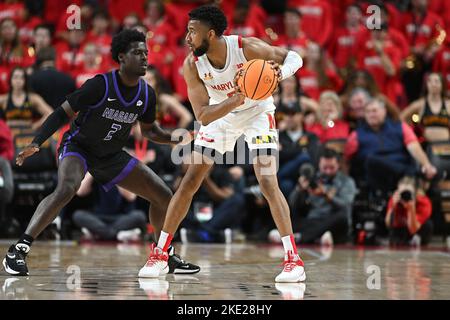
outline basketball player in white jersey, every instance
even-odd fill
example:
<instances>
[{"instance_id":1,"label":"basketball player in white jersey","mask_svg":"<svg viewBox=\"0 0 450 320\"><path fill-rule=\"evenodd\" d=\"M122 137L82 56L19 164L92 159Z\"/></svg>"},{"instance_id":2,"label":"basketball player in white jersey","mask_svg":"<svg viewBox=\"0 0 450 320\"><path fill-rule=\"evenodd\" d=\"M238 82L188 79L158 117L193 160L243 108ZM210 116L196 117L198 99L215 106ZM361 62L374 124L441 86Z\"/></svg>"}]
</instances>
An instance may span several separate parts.
<instances>
[{"instance_id":1,"label":"basketball player in white jersey","mask_svg":"<svg viewBox=\"0 0 450 320\"><path fill-rule=\"evenodd\" d=\"M265 100L259 101L246 99L235 85L235 77L238 70L246 62L253 59L262 59L269 61L281 80L291 76L302 66L302 59L297 53L280 48L271 46L256 38L244 38L222 35L227 26L226 18L221 10L213 6L202 6L191 11L186 40L192 52L184 61L184 75L188 88L188 95L197 120L202 124L195 141L195 148L192 155L193 161L169 205L164 225L157 246L153 245L148 261L139 273L139 277L157 277L167 273L167 249L179 225L188 212L192 199L214 162L201 151L213 151L223 154L228 151L232 151L239 136L244 135L250 149L256 151L257 156L253 160L254 168L262 193L268 201L273 218L282 238L285 253L284 270L276 277L275 282L293 282L304 281L306 277L303 262L298 254L293 235L288 204L279 188L276 173L276 158L267 149L277 149L277 132L275 127L274 114L275 107L271 96Z\"/></svg>"}]
</instances>

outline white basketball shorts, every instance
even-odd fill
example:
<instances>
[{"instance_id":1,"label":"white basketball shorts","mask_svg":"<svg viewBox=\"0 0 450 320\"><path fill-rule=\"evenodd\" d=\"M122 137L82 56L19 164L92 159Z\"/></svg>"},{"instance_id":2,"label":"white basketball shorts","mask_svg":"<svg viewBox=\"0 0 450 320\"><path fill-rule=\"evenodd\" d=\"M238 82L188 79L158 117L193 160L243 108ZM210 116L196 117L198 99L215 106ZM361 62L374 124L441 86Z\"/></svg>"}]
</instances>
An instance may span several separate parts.
<instances>
[{"instance_id":1,"label":"white basketball shorts","mask_svg":"<svg viewBox=\"0 0 450 320\"><path fill-rule=\"evenodd\" d=\"M278 149L277 143L278 139L278 134L274 115L275 105L270 105L266 106L256 106L243 111L231 112L225 116L205 126L201 126L195 141L194 145L213 149L222 154L226 152L233 151L237 140L243 134L250 150L263 149Z\"/></svg>"}]
</instances>

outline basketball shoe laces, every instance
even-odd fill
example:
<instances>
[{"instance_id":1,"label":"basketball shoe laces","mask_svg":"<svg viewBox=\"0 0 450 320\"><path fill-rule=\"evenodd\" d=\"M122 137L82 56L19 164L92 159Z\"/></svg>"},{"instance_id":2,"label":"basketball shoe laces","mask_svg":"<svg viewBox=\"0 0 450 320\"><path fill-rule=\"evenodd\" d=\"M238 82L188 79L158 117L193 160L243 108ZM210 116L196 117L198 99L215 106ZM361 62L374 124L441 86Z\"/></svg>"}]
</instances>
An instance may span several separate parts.
<instances>
[{"instance_id":1,"label":"basketball shoe laces","mask_svg":"<svg viewBox=\"0 0 450 320\"><path fill-rule=\"evenodd\" d=\"M286 272L291 272L295 267L299 266L303 266L303 265L300 258L297 256L296 258L294 255L292 252L293 251L288 251L287 255L287 259L283 261L283 264L282 264L284 267L283 271Z\"/></svg>"},{"instance_id":2,"label":"basketball shoe laces","mask_svg":"<svg viewBox=\"0 0 450 320\"><path fill-rule=\"evenodd\" d=\"M148 260L146 265L150 267L158 263L163 261L167 261L168 258L166 253L161 250L162 249L155 250L155 244L152 244L151 249L150 256L149 254Z\"/></svg>"}]
</instances>

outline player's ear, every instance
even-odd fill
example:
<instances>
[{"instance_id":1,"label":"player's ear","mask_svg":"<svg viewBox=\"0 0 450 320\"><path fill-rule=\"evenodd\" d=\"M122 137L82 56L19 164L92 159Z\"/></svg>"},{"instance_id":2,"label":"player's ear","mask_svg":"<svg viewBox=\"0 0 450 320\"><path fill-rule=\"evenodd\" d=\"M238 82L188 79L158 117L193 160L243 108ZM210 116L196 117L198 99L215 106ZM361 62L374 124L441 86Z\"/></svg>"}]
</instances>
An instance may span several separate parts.
<instances>
[{"instance_id":1,"label":"player's ear","mask_svg":"<svg viewBox=\"0 0 450 320\"><path fill-rule=\"evenodd\" d=\"M123 53L119 53L118 56L119 63L123 63L124 59L124 54Z\"/></svg>"},{"instance_id":2,"label":"player's ear","mask_svg":"<svg viewBox=\"0 0 450 320\"><path fill-rule=\"evenodd\" d=\"M214 30L212 29L211 28L208 32L207 36L209 40L212 40L215 36L216 34Z\"/></svg>"}]
</instances>

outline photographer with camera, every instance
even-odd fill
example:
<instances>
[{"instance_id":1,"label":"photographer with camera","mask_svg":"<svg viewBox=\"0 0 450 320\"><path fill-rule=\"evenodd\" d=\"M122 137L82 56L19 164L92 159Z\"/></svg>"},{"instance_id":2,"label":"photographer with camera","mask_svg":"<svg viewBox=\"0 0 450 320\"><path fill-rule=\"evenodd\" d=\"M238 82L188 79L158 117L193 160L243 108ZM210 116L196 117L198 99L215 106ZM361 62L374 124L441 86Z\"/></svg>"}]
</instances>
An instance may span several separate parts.
<instances>
[{"instance_id":1,"label":"photographer with camera","mask_svg":"<svg viewBox=\"0 0 450 320\"><path fill-rule=\"evenodd\" d=\"M430 219L432 211L432 205L430 199L420 190L417 187L415 179L407 176L401 179L398 184L397 189L389 201L385 219L385 223L390 232L390 241L391 245L404 245L408 244L415 245L427 245L431 239L433 229L433 225Z\"/></svg>"},{"instance_id":2,"label":"photographer with camera","mask_svg":"<svg viewBox=\"0 0 450 320\"><path fill-rule=\"evenodd\" d=\"M299 233L297 240L301 243L313 243L319 240L321 244L328 245L333 243L346 242L351 218L351 211L353 200L356 194L356 188L353 179L343 173L339 167L339 157L335 150L328 149L324 149L321 154L319 160L319 171L316 173L311 165L307 164L303 165L300 170L300 176L296 188L291 194L289 199L289 203L292 209L294 231Z\"/></svg>"}]
</instances>

